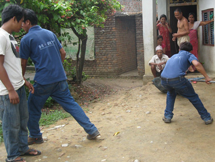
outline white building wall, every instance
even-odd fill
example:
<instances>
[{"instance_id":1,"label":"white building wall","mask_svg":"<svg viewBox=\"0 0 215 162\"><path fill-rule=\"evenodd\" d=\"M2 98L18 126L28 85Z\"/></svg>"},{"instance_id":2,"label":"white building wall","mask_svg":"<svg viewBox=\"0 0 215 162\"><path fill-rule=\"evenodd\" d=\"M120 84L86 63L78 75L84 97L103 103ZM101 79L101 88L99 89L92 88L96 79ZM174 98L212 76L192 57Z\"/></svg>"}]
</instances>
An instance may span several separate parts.
<instances>
[{"instance_id":1,"label":"white building wall","mask_svg":"<svg viewBox=\"0 0 215 162\"><path fill-rule=\"evenodd\" d=\"M157 3L158 8L157 6L158 14L158 20L162 14L165 14L167 17L167 0L158 0Z\"/></svg>"},{"instance_id":2,"label":"white building wall","mask_svg":"<svg viewBox=\"0 0 215 162\"><path fill-rule=\"evenodd\" d=\"M215 48L214 46L210 46L202 45L202 39L203 41L202 32L202 27L199 27L198 33L199 41L199 61L204 62L204 66L207 71L210 72L215 72ZM212 8L214 8L215 10L215 0L199 0L198 9L198 20L201 21L202 21L202 10L206 10Z\"/></svg>"},{"instance_id":3,"label":"white building wall","mask_svg":"<svg viewBox=\"0 0 215 162\"><path fill-rule=\"evenodd\" d=\"M152 57L155 53L156 37L156 0L142 0L143 10L142 8L143 20L143 30L144 48L144 53L145 71L145 75L152 75L151 70L151 69L148 63Z\"/></svg>"}]
</instances>

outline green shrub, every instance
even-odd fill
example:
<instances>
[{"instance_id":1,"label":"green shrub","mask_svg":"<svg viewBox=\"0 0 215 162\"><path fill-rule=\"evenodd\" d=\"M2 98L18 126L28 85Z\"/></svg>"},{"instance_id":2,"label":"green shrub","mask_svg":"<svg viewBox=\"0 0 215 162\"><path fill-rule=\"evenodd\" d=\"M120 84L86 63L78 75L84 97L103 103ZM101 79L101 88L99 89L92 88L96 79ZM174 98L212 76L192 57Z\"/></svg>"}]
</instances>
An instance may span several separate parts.
<instances>
[{"instance_id":1,"label":"green shrub","mask_svg":"<svg viewBox=\"0 0 215 162\"><path fill-rule=\"evenodd\" d=\"M63 64L64 68L65 71L68 78L72 78L73 82L76 82L76 67L74 66L72 67L71 63L71 59L67 58L68 59L65 59ZM85 81L90 77L83 72L82 73L82 81Z\"/></svg>"}]
</instances>

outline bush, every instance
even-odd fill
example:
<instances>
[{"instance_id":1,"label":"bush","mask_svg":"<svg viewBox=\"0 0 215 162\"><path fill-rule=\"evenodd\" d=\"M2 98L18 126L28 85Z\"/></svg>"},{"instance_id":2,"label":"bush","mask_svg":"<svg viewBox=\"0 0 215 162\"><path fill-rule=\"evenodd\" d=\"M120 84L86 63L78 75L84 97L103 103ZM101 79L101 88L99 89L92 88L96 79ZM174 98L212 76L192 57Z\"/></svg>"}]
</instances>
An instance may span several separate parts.
<instances>
[{"instance_id":1,"label":"bush","mask_svg":"<svg viewBox=\"0 0 215 162\"><path fill-rule=\"evenodd\" d=\"M72 68L71 61L70 59L65 59L63 64L64 68L65 71L68 78L72 78L72 81L75 82L76 82L76 67L75 66L73 67ZM82 73L82 81L85 81L90 77L83 72Z\"/></svg>"}]
</instances>

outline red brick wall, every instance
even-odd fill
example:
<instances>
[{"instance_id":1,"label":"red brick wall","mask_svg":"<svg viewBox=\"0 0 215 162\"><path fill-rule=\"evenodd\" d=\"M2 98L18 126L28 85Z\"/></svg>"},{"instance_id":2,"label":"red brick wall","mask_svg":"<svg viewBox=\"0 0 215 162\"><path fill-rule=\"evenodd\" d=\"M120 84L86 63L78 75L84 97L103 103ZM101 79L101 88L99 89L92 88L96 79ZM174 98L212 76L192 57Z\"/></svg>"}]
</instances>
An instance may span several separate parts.
<instances>
[{"instance_id":1,"label":"red brick wall","mask_svg":"<svg viewBox=\"0 0 215 162\"><path fill-rule=\"evenodd\" d=\"M130 17L116 17L112 16L108 18L104 25L104 28L99 28L95 27L95 60L91 61L86 59L84 66L84 72L89 75L94 76L116 76L123 73L137 68L140 76L144 75L144 57L143 42L142 19L142 15L138 15ZM73 66L75 63L73 61Z\"/></svg>"},{"instance_id":2,"label":"red brick wall","mask_svg":"<svg viewBox=\"0 0 215 162\"><path fill-rule=\"evenodd\" d=\"M142 10L142 0L117 0L121 3L120 4L124 6L124 12L141 12Z\"/></svg>"},{"instance_id":3,"label":"red brick wall","mask_svg":"<svg viewBox=\"0 0 215 162\"><path fill-rule=\"evenodd\" d=\"M142 76L145 74L144 63L144 53L143 38L143 30L142 15L137 15L135 16L136 26L136 45L137 51L136 49L137 53L137 65L138 73L141 77Z\"/></svg>"}]
</instances>

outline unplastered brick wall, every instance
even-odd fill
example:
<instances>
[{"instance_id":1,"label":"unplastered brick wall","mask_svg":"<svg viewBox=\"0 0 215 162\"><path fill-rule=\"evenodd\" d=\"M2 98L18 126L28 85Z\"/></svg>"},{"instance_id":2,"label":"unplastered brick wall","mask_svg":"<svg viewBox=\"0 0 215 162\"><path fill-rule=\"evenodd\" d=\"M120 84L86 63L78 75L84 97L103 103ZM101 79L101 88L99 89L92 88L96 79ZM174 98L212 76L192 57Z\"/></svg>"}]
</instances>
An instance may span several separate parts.
<instances>
[{"instance_id":1,"label":"unplastered brick wall","mask_svg":"<svg viewBox=\"0 0 215 162\"><path fill-rule=\"evenodd\" d=\"M117 0L121 3L120 4L124 6L124 11L122 12L141 12L142 10L142 0Z\"/></svg>"},{"instance_id":2,"label":"unplastered brick wall","mask_svg":"<svg viewBox=\"0 0 215 162\"><path fill-rule=\"evenodd\" d=\"M89 75L96 76L115 76L123 73L137 68L140 76L144 75L144 54L143 41L142 18L142 14L134 16L118 17L111 16L106 20L104 28L99 28L95 27L95 60L89 61L91 60L86 60L84 66L84 72Z\"/></svg>"},{"instance_id":3,"label":"unplastered brick wall","mask_svg":"<svg viewBox=\"0 0 215 162\"><path fill-rule=\"evenodd\" d=\"M89 75L96 76L111 76L118 75L119 72L116 57L117 52L116 41L116 34L115 21L115 17L113 16L109 16L105 23L105 28L95 27L95 60L89 61L91 60L86 60L84 64L84 72Z\"/></svg>"},{"instance_id":4,"label":"unplastered brick wall","mask_svg":"<svg viewBox=\"0 0 215 162\"><path fill-rule=\"evenodd\" d=\"M145 68L144 63L144 53L143 38L143 27L142 18L142 14L138 15L135 16L136 28L136 43L137 59L137 65L138 73L141 77L142 76L145 74L144 66Z\"/></svg>"}]
</instances>

